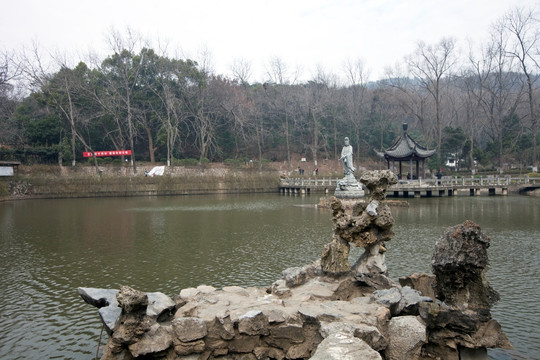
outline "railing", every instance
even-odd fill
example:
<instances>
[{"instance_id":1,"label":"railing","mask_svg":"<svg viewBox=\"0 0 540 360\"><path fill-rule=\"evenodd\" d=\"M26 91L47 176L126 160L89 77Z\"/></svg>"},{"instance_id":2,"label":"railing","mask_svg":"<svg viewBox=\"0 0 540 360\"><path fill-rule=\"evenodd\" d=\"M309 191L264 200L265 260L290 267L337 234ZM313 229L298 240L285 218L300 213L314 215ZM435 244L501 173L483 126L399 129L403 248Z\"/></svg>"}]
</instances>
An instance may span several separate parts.
<instances>
[{"instance_id":1,"label":"railing","mask_svg":"<svg viewBox=\"0 0 540 360\"><path fill-rule=\"evenodd\" d=\"M322 178L317 178L313 179L309 178L284 178L286 179L281 179L280 184L283 187L328 187L337 186L337 182L342 179Z\"/></svg>"},{"instance_id":2,"label":"railing","mask_svg":"<svg viewBox=\"0 0 540 360\"><path fill-rule=\"evenodd\" d=\"M399 180L397 184L393 188L430 187L479 187L520 185L531 184L540 184L540 178L536 177L522 176L524 177L501 176L497 175L493 176L489 176L482 177L463 177L445 176L440 179L431 179L405 180Z\"/></svg>"},{"instance_id":3,"label":"railing","mask_svg":"<svg viewBox=\"0 0 540 360\"><path fill-rule=\"evenodd\" d=\"M528 177L530 176L515 177L509 176L489 175L482 177L464 177L444 176L440 179L399 180L392 188L433 187L479 187L520 185L531 184L536 184L540 185L540 177ZM337 182L342 179L328 178L285 178L280 181L281 187L328 187L337 186Z\"/></svg>"}]
</instances>

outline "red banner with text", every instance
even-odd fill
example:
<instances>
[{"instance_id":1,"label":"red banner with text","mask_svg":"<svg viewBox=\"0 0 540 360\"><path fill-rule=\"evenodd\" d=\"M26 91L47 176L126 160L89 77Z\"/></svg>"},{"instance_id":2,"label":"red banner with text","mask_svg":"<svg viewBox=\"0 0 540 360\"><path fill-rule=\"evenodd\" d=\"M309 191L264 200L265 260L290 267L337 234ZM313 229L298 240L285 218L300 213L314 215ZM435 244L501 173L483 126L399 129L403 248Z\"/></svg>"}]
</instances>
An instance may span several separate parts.
<instances>
[{"instance_id":1,"label":"red banner with text","mask_svg":"<svg viewBox=\"0 0 540 360\"><path fill-rule=\"evenodd\" d=\"M96 157L103 157L116 156L120 156L131 155L131 150L114 150L112 151L96 151L94 152ZM83 157L93 157L92 152L83 152Z\"/></svg>"}]
</instances>

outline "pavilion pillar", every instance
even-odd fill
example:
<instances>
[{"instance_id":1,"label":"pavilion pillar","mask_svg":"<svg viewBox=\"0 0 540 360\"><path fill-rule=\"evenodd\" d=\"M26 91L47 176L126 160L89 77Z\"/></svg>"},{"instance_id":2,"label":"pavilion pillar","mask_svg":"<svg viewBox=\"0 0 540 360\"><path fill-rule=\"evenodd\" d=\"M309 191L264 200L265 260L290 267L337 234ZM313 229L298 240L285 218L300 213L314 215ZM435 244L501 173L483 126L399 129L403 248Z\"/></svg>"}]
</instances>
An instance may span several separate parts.
<instances>
[{"instance_id":1,"label":"pavilion pillar","mask_svg":"<svg viewBox=\"0 0 540 360\"><path fill-rule=\"evenodd\" d=\"M413 164L412 159L409 159L409 176L412 181L413 178Z\"/></svg>"},{"instance_id":2,"label":"pavilion pillar","mask_svg":"<svg viewBox=\"0 0 540 360\"><path fill-rule=\"evenodd\" d=\"M425 158L423 158L422 161L422 170L423 176L422 176L425 180L426 175L425 170Z\"/></svg>"}]
</instances>

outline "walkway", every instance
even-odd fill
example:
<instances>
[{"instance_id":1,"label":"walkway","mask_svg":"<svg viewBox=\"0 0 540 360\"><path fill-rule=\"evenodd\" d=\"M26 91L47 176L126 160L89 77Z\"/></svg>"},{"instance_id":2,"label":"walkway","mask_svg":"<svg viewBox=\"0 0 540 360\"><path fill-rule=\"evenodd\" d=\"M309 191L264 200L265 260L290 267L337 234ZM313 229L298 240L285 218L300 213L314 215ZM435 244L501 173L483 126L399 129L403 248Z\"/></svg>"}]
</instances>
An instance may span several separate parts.
<instances>
[{"instance_id":1,"label":"walkway","mask_svg":"<svg viewBox=\"0 0 540 360\"><path fill-rule=\"evenodd\" d=\"M486 192L489 196L499 194L504 195L508 194L509 189L520 193L534 190L540 188L540 177L536 177L520 176L520 177L487 175L482 177L465 177L461 178L449 176L444 177L440 180L436 179L401 180L395 185L389 188L388 193L388 197L407 197L412 196L417 197L446 196L453 196L460 192L467 192L472 196L476 196ZM333 193L340 179L322 178L288 178L281 179L279 187L281 193L288 194L308 194L317 192L322 193Z\"/></svg>"}]
</instances>

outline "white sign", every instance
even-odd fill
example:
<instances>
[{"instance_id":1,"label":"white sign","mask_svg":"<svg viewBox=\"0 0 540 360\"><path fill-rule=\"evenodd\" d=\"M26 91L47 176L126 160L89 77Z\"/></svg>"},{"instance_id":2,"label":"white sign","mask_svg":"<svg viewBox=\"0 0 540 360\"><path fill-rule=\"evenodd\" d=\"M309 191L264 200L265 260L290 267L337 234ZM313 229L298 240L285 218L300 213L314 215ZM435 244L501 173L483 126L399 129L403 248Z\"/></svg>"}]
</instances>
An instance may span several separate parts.
<instances>
[{"instance_id":1,"label":"white sign","mask_svg":"<svg viewBox=\"0 0 540 360\"><path fill-rule=\"evenodd\" d=\"M0 166L0 176L14 176L14 172L13 167L9 166Z\"/></svg>"}]
</instances>

